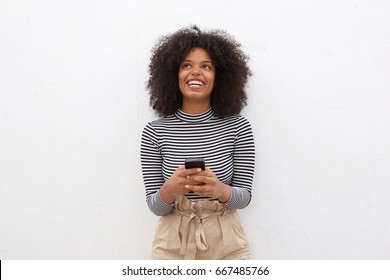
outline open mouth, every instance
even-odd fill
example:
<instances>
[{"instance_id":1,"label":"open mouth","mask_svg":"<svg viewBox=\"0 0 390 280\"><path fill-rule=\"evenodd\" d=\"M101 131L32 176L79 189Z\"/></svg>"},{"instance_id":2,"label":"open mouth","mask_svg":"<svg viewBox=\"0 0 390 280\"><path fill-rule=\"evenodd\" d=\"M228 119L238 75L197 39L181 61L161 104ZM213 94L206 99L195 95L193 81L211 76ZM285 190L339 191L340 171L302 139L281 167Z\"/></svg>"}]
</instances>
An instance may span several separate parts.
<instances>
[{"instance_id":1,"label":"open mouth","mask_svg":"<svg viewBox=\"0 0 390 280\"><path fill-rule=\"evenodd\" d=\"M195 79L191 80L190 80L185 83L190 87L195 88L196 88L204 86L205 84L202 80L198 80Z\"/></svg>"}]
</instances>

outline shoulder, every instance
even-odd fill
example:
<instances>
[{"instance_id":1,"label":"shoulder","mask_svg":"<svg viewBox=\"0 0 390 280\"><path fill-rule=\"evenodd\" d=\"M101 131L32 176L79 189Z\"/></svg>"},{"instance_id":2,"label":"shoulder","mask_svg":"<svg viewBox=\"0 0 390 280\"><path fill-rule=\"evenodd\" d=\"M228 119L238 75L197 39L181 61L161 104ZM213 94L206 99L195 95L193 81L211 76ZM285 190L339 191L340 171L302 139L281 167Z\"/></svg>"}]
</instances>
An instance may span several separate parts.
<instances>
[{"instance_id":1,"label":"shoulder","mask_svg":"<svg viewBox=\"0 0 390 280\"><path fill-rule=\"evenodd\" d=\"M156 119L149 122L144 126L144 130L155 130L159 128L169 126L169 124L174 122L175 117L172 115L169 116L160 118L161 119Z\"/></svg>"},{"instance_id":2,"label":"shoulder","mask_svg":"<svg viewBox=\"0 0 390 280\"><path fill-rule=\"evenodd\" d=\"M238 123L243 123L251 125L250 124L249 120L244 116L242 115L236 115L237 124Z\"/></svg>"},{"instance_id":3,"label":"shoulder","mask_svg":"<svg viewBox=\"0 0 390 280\"><path fill-rule=\"evenodd\" d=\"M170 116L163 117L159 119L154 120L150 122L145 126L147 126L155 128L170 126L168 125L173 124L176 122L176 119L174 115L168 115Z\"/></svg>"},{"instance_id":4,"label":"shoulder","mask_svg":"<svg viewBox=\"0 0 390 280\"><path fill-rule=\"evenodd\" d=\"M253 132L252 133L252 128L251 124L247 118L245 116L241 115L235 115L233 116L232 116L225 118L227 122L229 122L234 129L236 137L250 136Z\"/></svg>"},{"instance_id":5,"label":"shoulder","mask_svg":"<svg viewBox=\"0 0 390 280\"><path fill-rule=\"evenodd\" d=\"M156 137L161 133L162 133L166 130L173 125L175 125L175 117L172 115L165 117L151 121L146 124L143 129L143 135L147 134L148 135Z\"/></svg>"},{"instance_id":6,"label":"shoulder","mask_svg":"<svg viewBox=\"0 0 390 280\"><path fill-rule=\"evenodd\" d=\"M250 127L251 125L249 121L245 116L241 115L234 115L230 116L218 119L222 122L230 123L233 125L237 128L244 127Z\"/></svg>"}]
</instances>

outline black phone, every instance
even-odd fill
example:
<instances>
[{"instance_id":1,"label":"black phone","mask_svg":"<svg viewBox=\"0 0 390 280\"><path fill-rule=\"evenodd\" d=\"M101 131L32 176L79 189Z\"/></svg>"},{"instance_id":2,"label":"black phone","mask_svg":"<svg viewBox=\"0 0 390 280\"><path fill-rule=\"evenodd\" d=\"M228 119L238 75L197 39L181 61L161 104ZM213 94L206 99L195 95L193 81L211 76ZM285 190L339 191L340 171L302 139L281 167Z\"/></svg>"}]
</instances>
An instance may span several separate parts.
<instances>
[{"instance_id":1,"label":"black phone","mask_svg":"<svg viewBox=\"0 0 390 280\"><path fill-rule=\"evenodd\" d=\"M202 168L200 169L205 170L205 162L203 158L190 158L185 160L185 167L186 169L195 168Z\"/></svg>"}]
</instances>

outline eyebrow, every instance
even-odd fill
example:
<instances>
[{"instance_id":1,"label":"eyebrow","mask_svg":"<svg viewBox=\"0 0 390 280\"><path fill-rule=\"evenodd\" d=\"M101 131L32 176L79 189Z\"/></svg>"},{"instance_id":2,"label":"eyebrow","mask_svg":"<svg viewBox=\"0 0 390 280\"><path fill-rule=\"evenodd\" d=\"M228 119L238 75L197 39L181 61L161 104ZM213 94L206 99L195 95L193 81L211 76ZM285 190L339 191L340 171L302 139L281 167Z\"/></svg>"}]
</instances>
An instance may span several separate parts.
<instances>
[{"instance_id":1,"label":"eyebrow","mask_svg":"<svg viewBox=\"0 0 390 280\"><path fill-rule=\"evenodd\" d=\"M199 63L211 63L212 65L212 61L204 60L206 61L202 61ZM187 62L194 62L191 60L185 59L187 60L182 61L182 63Z\"/></svg>"}]
</instances>

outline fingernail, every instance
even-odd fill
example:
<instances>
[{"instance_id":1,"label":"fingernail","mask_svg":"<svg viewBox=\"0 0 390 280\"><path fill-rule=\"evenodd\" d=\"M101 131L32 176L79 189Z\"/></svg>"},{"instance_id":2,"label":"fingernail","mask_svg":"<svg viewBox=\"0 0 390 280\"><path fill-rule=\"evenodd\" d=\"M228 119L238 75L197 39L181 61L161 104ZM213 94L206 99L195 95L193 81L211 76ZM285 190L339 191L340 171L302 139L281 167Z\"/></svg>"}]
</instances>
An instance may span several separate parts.
<instances>
[{"instance_id":1,"label":"fingernail","mask_svg":"<svg viewBox=\"0 0 390 280\"><path fill-rule=\"evenodd\" d=\"M203 170L201 168L197 168L197 172L201 172Z\"/></svg>"},{"instance_id":2,"label":"fingernail","mask_svg":"<svg viewBox=\"0 0 390 280\"><path fill-rule=\"evenodd\" d=\"M183 186L187 189L191 188L188 186L190 185L188 185Z\"/></svg>"}]
</instances>

